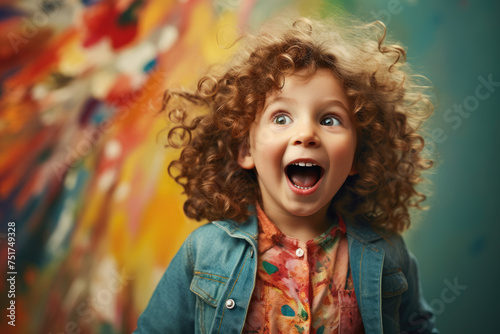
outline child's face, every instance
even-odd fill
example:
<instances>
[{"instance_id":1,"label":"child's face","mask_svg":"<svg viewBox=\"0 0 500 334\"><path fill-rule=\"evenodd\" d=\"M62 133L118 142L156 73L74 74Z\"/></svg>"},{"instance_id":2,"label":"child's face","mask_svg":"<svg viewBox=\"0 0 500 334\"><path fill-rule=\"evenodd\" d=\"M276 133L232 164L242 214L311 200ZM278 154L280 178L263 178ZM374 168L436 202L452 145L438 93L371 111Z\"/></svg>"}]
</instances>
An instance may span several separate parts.
<instances>
[{"instance_id":1,"label":"child's face","mask_svg":"<svg viewBox=\"0 0 500 334\"><path fill-rule=\"evenodd\" d=\"M337 79L327 70L319 70L308 80L295 75L286 78L283 90L268 94L262 112L258 114L250 130L249 140L250 146L248 150L241 150L238 162L245 169L256 169L258 181L261 192L264 209L268 215L272 212L277 216L285 217L290 215L303 217L315 215L319 212L324 212L333 198L348 176L356 173L353 166L356 144L356 132L350 116L350 105L343 89Z\"/></svg>"}]
</instances>

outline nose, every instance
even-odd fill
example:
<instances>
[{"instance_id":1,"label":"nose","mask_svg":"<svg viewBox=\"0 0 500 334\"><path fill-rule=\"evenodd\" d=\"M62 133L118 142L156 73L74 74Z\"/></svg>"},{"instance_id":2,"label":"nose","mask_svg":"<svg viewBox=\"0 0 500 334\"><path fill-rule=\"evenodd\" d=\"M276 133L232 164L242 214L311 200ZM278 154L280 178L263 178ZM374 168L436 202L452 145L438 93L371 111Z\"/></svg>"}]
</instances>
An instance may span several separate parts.
<instances>
[{"instance_id":1,"label":"nose","mask_svg":"<svg viewBox=\"0 0 500 334\"><path fill-rule=\"evenodd\" d=\"M296 135L292 138L292 144L295 145L301 145L305 147L316 147L320 145L321 144L319 136L316 133L316 131L313 125L308 124L303 126L299 128L301 129L297 129L298 131Z\"/></svg>"}]
</instances>

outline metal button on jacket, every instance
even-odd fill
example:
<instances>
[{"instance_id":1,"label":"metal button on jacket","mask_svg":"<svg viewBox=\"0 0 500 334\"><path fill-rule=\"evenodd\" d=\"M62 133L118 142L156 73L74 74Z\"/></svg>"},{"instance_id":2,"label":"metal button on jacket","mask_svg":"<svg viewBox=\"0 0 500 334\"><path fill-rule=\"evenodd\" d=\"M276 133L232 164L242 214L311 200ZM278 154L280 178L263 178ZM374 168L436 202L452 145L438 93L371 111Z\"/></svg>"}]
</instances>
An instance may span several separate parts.
<instances>
[{"instance_id":1,"label":"metal button on jacket","mask_svg":"<svg viewBox=\"0 0 500 334\"><path fill-rule=\"evenodd\" d=\"M234 308L235 304L234 300L232 299L228 299L225 304L226 304L226 308L230 309Z\"/></svg>"},{"instance_id":2,"label":"metal button on jacket","mask_svg":"<svg viewBox=\"0 0 500 334\"><path fill-rule=\"evenodd\" d=\"M304 252L301 248L297 248L296 250L296 254L298 257L302 257L304 254Z\"/></svg>"}]
</instances>

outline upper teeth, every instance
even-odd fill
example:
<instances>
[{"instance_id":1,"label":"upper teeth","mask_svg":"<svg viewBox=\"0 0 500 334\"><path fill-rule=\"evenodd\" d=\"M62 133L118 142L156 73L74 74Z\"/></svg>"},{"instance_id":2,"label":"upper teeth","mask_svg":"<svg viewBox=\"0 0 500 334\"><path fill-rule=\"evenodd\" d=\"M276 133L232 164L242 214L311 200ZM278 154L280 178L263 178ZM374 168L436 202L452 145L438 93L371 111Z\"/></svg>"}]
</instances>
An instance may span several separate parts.
<instances>
[{"instance_id":1,"label":"upper teeth","mask_svg":"<svg viewBox=\"0 0 500 334\"><path fill-rule=\"evenodd\" d=\"M313 163L307 162L296 162L298 163L294 163L291 165L296 165L304 167L309 167L316 166L318 165Z\"/></svg>"}]
</instances>

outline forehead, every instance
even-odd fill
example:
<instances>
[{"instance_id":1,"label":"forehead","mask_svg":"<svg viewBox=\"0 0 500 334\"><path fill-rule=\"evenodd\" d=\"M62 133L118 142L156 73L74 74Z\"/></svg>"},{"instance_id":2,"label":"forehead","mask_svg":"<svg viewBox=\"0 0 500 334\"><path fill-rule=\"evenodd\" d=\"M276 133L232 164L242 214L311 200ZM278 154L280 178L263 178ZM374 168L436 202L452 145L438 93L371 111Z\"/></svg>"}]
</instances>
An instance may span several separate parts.
<instances>
[{"instance_id":1,"label":"forehead","mask_svg":"<svg viewBox=\"0 0 500 334\"><path fill-rule=\"evenodd\" d=\"M331 70L325 69L320 69L313 72L302 70L284 78L283 84L281 90L274 90L268 93L265 100L264 109L268 106L275 103L295 104L300 102L314 104L318 103L336 101L348 111L350 108L350 104L345 92L342 81L337 78Z\"/></svg>"}]
</instances>

